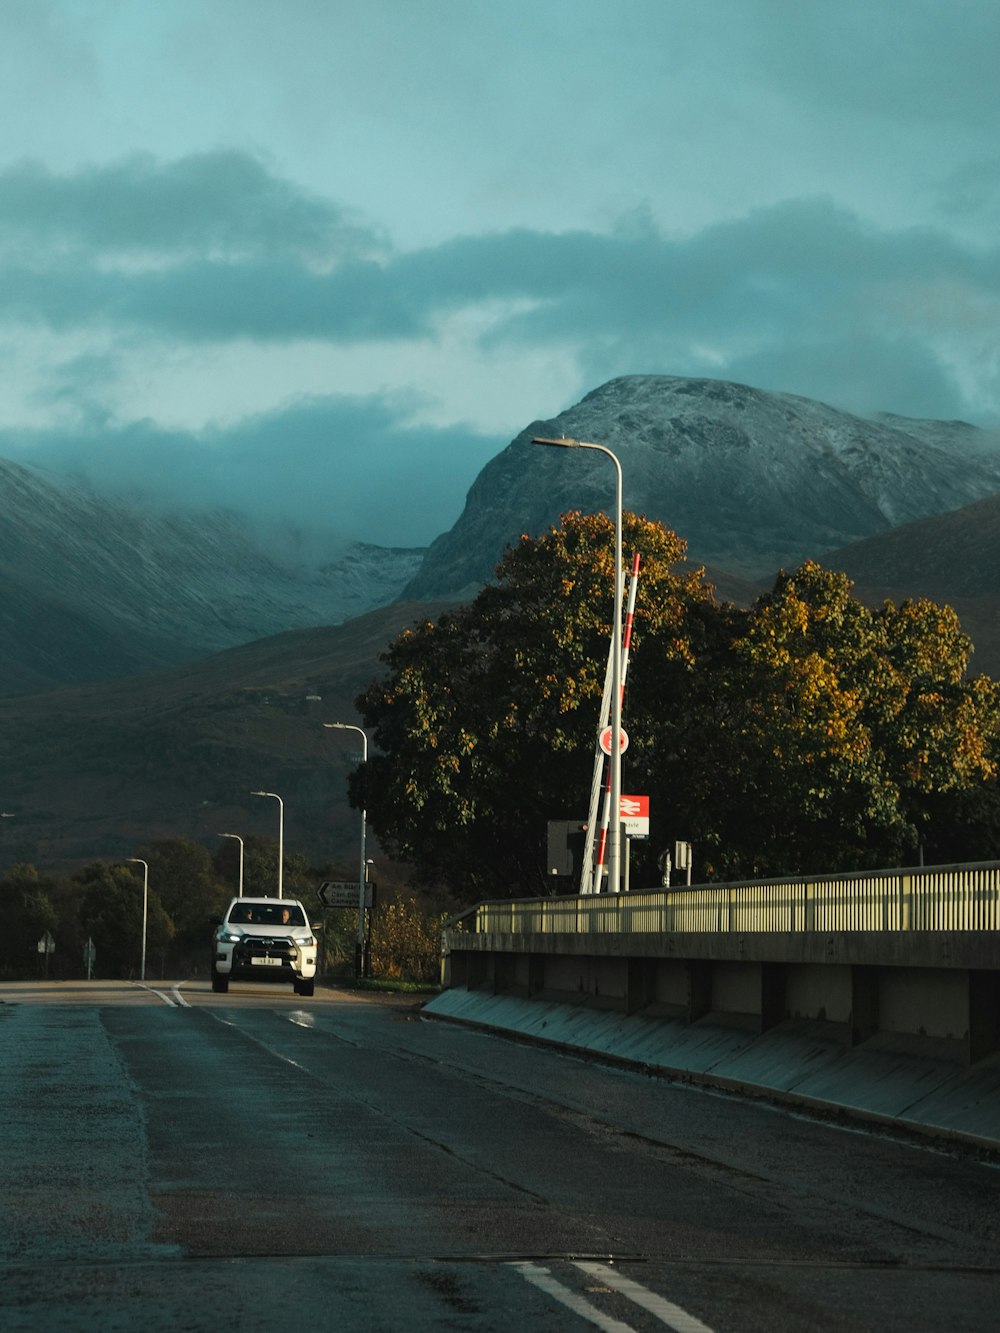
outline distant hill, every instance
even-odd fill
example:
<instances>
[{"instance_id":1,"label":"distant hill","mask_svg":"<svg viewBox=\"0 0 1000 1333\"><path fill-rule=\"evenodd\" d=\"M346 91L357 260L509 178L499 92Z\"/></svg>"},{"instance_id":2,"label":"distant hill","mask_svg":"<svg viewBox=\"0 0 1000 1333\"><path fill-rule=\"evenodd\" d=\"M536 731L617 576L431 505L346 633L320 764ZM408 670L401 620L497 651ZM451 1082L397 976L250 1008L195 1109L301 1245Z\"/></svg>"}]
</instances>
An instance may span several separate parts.
<instances>
[{"instance_id":1,"label":"distant hill","mask_svg":"<svg viewBox=\"0 0 1000 1333\"><path fill-rule=\"evenodd\" d=\"M205 660L124 679L70 687L0 701L0 751L4 756L3 808L16 816L0 825L0 866L22 861L63 867L82 861L131 855L139 844L155 837L180 836L208 843L222 830L275 836L274 803L252 798L248 793L257 787L277 792L285 800L286 848L320 859L356 848L359 816L346 805L346 777L358 761L356 738L323 729L323 721L356 721L352 701L381 670L377 658L395 636L414 621L438 618L446 604L396 604L338 626L289 632L220 653Z\"/></svg>"},{"instance_id":2,"label":"distant hill","mask_svg":"<svg viewBox=\"0 0 1000 1333\"><path fill-rule=\"evenodd\" d=\"M608 444L623 460L625 505L676 528L721 598L745 605L808 555L849 574L864 601L924 595L953 604L976 645L974 668L1000 677L1000 462L990 435L964 423L852 417L808 400L715 381L645 376L612 381L554 420L533 423L483 470L456 525L425 553L356 546L332 562L268 555L236 514L158 517L0 461L0 697L0 728L4 807L16 816L0 824L0 866L20 859L51 867L131 854L149 838L180 835L210 844L219 831L273 833L273 809L248 795L253 787L277 791L286 801L286 846L316 861L353 852L358 817L346 804L346 775L354 763L350 739L322 729L322 721L353 721L353 699L380 670L378 656L401 629L477 593L505 548L523 532L539 534L569 509L608 510L614 473L606 457L531 445L532 435L569 435Z\"/></svg>"},{"instance_id":3,"label":"distant hill","mask_svg":"<svg viewBox=\"0 0 1000 1333\"><path fill-rule=\"evenodd\" d=\"M994 495L962 508L916 521L829 553L828 561L851 575L858 583L891 585L911 595L925 595L937 598L968 598L1000 596L1000 495Z\"/></svg>"},{"instance_id":4,"label":"distant hill","mask_svg":"<svg viewBox=\"0 0 1000 1333\"><path fill-rule=\"evenodd\" d=\"M897 602L907 597L924 597L953 606L975 646L973 670L1000 678L1000 496L993 496L954 511L915 521L827 554L823 563L845 572L854 580L856 596L873 603L889 598Z\"/></svg>"},{"instance_id":5,"label":"distant hill","mask_svg":"<svg viewBox=\"0 0 1000 1333\"><path fill-rule=\"evenodd\" d=\"M289 628L336 623L394 600L421 560L423 552L356 545L325 561L295 551L294 534L288 534L286 557L270 554L245 520L233 513L156 515L133 504L107 499L38 471L0 460L0 694L37 690L68 682L108 679L202 657L230 646L269 636Z\"/></svg>"}]
</instances>

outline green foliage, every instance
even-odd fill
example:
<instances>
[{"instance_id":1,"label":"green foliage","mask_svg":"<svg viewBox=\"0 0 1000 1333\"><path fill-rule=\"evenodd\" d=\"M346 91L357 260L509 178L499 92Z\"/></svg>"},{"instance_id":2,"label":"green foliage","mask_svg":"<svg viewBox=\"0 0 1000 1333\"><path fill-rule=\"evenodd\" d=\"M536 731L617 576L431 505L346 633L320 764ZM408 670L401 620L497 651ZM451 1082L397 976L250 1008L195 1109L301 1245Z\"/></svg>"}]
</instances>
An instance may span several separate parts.
<instances>
[{"instance_id":1,"label":"green foliage","mask_svg":"<svg viewBox=\"0 0 1000 1333\"><path fill-rule=\"evenodd\" d=\"M202 846L182 838L155 841L140 852L149 865L149 888L154 889L161 905L173 922L176 946L181 948L197 946L206 951L211 920L219 918L232 895L228 886L219 878L209 852Z\"/></svg>"},{"instance_id":2,"label":"green foliage","mask_svg":"<svg viewBox=\"0 0 1000 1333\"><path fill-rule=\"evenodd\" d=\"M852 597L850 580L808 561L796 573L779 575L773 590L737 621L729 648L699 674L697 706L687 718L676 765L666 764L667 787L662 794L701 852L704 877L738 878L913 862L934 806L938 818L948 818L949 801L968 789L992 787L997 770L992 755L997 730L997 692L991 680L966 678L970 645L952 611L922 600L870 610Z\"/></svg>"},{"instance_id":3,"label":"green foliage","mask_svg":"<svg viewBox=\"0 0 1000 1333\"><path fill-rule=\"evenodd\" d=\"M437 982L440 977L440 941L443 916L423 910L412 895L382 907L374 914L371 941L371 964L373 974L378 977L425 983Z\"/></svg>"},{"instance_id":4,"label":"green foliage","mask_svg":"<svg viewBox=\"0 0 1000 1333\"><path fill-rule=\"evenodd\" d=\"M371 687L356 703L380 753L370 757L367 776L369 818L384 848L413 867L422 882L446 886L460 902L497 895L544 892L545 818L586 816L579 808L589 789L613 613L614 525L606 516L570 514L540 539L522 538L497 567L497 583L483 589L471 605L401 635L384 656L389 678ZM640 738L649 733L644 721L662 713L662 692L683 699L687 678L720 613L697 572L685 569L681 540L661 526L629 514L623 520L625 550L642 556L634 639L639 686L630 686L630 708L644 720L635 729Z\"/></svg>"},{"instance_id":5,"label":"green foliage","mask_svg":"<svg viewBox=\"0 0 1000 1333\"><path fill-rule=\"evenodd\" d=\"M4 924L0 937L0 976L11 979L39 976L45 968L45 957L38 953L38 941L49 931L55 938L59 930L59 919L50 897L52 883L42 879L34 866L21 864L11 867L0 882L0 910Z\"/></svg>"},{"instance_id":6,"label":"green foliage","mask_svg":"<svg viewBox=\"0 0 1000 1333\"><path fill-rule=\"evenodd\" d=\"M80 895L79 917L82 932L93 941L96 950L95 977L139 977L142 951L142 919L143 891L142 866L136 875L130 868L99 861L84 868L71 878ZM147 975L151 975L151 960L168 946L174 934L174 926L150 883L147 898L146 948L147 958Z\"/></svg>"},{"instance_id":7,"label":"green foliage","mask_svg":"<svg viewBox=\"0 0 1000 1333\"><path fill-rule=\"evenodd\" d=\"M278 878L278 840L249 834L243 844L244 878L244 894L248 896L271 896L277 894ZM283 861L282 882L284 896L301 897L315 887L315 873L301 854L286 853ZM225 902L238 893L240 845L230 838L221 843L212 860L213 871L226 888Z\"/></svg>"},{"instance_id":8,"label":"green foliage","mask_svg":"<svg viewBox=\"0 0 1000 1333\"><path fill-rule=\"evenodd\" d=\"M964 822L979 853L999 855L996 772L1000 701L994 681L967 676L970 646L953 611L922 599L870 610L853 597L850 579L811 562L786 575L747 612L715 602L699 573L682 565L683 543L661 526L626 514L624 524L626 556L638 550L642 558L624 716L631 743L623 765L623 790L650 794L652 827L649 843L633 845L632 884L660 882L654 858L677 838L694 843L697 878L729 878L851 868L916 860L918 844L949 846L944 830ZM356 705L375 742L366 773L368 814L384 848L412 865L423 882L447 887L459 901L543 892L545 820L585 817L613 606L613 529L606 517L569 514L559 528L508 550L491 585L469 606L404 633L383 656L389 675L360 696Z\"/></svg>"}]
</instances>

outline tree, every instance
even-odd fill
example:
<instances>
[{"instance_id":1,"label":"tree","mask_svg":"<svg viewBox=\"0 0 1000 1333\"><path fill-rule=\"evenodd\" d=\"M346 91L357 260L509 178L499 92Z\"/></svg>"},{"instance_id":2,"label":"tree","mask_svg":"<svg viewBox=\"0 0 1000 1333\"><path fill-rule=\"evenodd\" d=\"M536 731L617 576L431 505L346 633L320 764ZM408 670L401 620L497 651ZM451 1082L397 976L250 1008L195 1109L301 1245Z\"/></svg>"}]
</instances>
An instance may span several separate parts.
<instances>
[{"instance_id":1,"label":"tree","mask_svg":"<svg viewBox=\"0 0 1000 1333\"><path fill-rule=\"evenodd\" d=\"M483 588L472 604L404 632L382 657L390 673L357 699L357 708L374 742L365 777L369 820L386 852L410 863L419 881L447 886L461 902L493 895L532 894L546 889L544 840L547 818L585 816L613 613L614 524L606 516L571 513L541 538L525 537L506 553L496 570L496 583ZM637 720L638 752L646 750L653 717L662 715L664 692L682 706L698 656L719 638L727 614L715 602L699 571L685 566L683 542L663 526L628 513L623 516L623 547L641 558L634 636L635 666L629 680L629 716ZM353 803L361 801L361 774L352 783Z\"/></svg>"},{"instance_id":2,"label":"tree","mask_svg":"<svg viewBox=\"0 0 1000 1333\"><path fill-rule=\"evenodd\" d=\"M59 927L59 919L50 897L52 882L42 878L34 865L18 864L11 867L0 881L0 909L5 927L0 935L0 975L14 979L34 977L39 973L40 957L37 951L39 940L48 932L55 935Z\"/></svg>"},{"instance_id":3,"label":"tree","mask_svg":"<svg viewBox=\"0 0 1000 1333\"><path fill-rule=\"evenodd\" d=\"M631 742L623 766L623 790L650 796L651 838L633 848L631 885L659 883L656 856L678 839L695 844L695 879L771 876L913 862L923 847L947 850L950 859L1000 854L1000 698L994 681L968 676L971 645L952 610L921 598L870 610L853 596L849 578L808 561L746 610L716 603L699 572L685 567L680 539L659 525L625 514L625 544L642 558L624 715ZM602 516L568 515L549 533L508 550L491 584L469 605L401 635L383 658L390 672L356 701L376 744L365 776L369 818L385 848L413 866L420 881L447 885L460 901L545 890L542 844L547 819L584 818L610 629L613 525ZM351 781L354 804L362 800L361 773Z\"/></svg>"},{"instance_id":4,"label":"tree","mask_svg":"<svg viewBox=\"0 0 1000 1333\"><path fill-rule=\"evenodd\" d=\"M80 893L80 923L84 934L92 939L96 950L97 974L109 977L134 977L139 975L142 938L142 880L127 867L98 861L83 868L71 878ZM148 958L167 948L174 933L173 923L164 910L151 884L148 892L146 941Z\"/></svg>"},{"instance_id":5,"label":"tree","mask_svg":"<svg viewBox=\"0 0 1000 1333\"><path fill-rule=\"evenodd\" d=\"M871 610L852 597L850 579L807 561L797 572L779 575L772 592L756 601L719 668L702 679L702 711L692 721L684 767L698 804L687 803L690 824L715 875L730 877L855 868L913 860L932 810L940 824L951 798L994 781L998 691L991 680L966 676L971 645L952 610L921 599Z\"/></svg>"},{"instance_id":6,"label":"tree","mask_svg":"<svg viewBox=\"0 0 1000 1333\"><path fill-rule=\"evenodd\" d=\"M184 949L199 948L207 957L213 918L220 917L232 894L217 874L210 854L203 846L183 838L160 839L142 850L141 855L148 863L150 888L155 891L162 906L173 922L176 945Z\"/></svg>"},{"instance_id":7,"label":"tree","mask_svg":"<svg viewBox=\"0 0 1000 1333\"><path fill-rule=\"evenodd\" d=\"M276 840L257 835L246 835L243 847L244 869L244 895L249 896L277 896L278 844ZM303 854L286 852L283 860L282 887L285 896L300 897L315 885L316 877ZM212 861L215 873L228 889L226 901L237 893L239 880L239 847L230 839L216 850Z\"/></svg>"}]
</instances>

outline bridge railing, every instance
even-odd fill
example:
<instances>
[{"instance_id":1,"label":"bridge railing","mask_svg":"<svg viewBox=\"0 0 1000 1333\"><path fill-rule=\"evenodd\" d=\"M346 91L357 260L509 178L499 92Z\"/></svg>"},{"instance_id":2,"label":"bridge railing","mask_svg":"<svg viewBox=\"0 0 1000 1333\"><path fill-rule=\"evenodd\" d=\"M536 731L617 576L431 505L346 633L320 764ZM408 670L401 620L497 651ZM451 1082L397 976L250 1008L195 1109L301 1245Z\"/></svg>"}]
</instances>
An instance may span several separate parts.
<instances>
[{"instance_id":1,"label":"bridge railing","mask_svg":"<svg viewBox=\"0 0 1000 1333\"><path fill-rule=\"evenodd\" d=\"M549 933L776 932L929 931L1000 930L1000 861L935 867L924 867L638 891L614 895L605 894L484 902L449 924L480 933L529 934Z\"/></svg>"}]
</instances>

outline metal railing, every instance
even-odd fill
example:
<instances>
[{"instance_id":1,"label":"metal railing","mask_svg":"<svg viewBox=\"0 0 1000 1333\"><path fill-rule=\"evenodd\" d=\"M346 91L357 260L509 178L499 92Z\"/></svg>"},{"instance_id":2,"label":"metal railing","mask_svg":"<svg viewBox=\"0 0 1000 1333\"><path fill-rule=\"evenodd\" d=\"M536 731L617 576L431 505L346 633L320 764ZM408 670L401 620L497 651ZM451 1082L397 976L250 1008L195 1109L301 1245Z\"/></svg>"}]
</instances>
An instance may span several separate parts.
<instances>
[{"instance_id":1,"label":"metal railing","mask_svg":"<svg viewBox=\"0 0 1000 1333\"><path fill-rule=\"evenodd\" d=\"M703 932L707 933L901 931L1000 931L1000 861L939 867L924 867L628 892L620 895L592 895L484 902L448 923L450 928L502 934Z\"/></svg>"}]
</instances>

